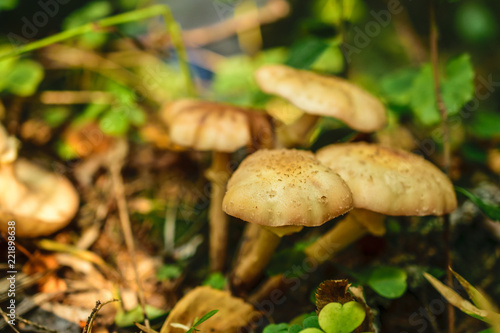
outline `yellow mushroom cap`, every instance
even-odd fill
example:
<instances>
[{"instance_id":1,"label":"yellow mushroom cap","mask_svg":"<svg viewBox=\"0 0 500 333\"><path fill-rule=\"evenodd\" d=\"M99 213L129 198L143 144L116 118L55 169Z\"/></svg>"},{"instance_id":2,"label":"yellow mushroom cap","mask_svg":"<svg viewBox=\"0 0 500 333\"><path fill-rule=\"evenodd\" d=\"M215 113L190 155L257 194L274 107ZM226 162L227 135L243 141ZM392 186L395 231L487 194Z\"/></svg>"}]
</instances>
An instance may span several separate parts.
<instances>
[{"instance_id":1,"label":"yellow mushroom cap","mask_svg":"<svg viewBox=\"0 0 500 333\"><path fill-rule=\"evenodd\" d=\"M204 151L214 151L231 153L244 146L252 143L252 121L262 120L266 115L230 105L212 102L183 99L165 105L161 112L161 116L169 128L169 134L172 142L178 145ZM262 127L266 122L261 121L259 130L263 130ZM264 134L270 135L270 130Z\"/></svg>"},{"instance_id":2,"label":"yellow mushroom cap","mask_svg":"<svg viewBox=\"0 0 500 333\"><path fill-rule=\"evenodd\" d=\"M342 179L333 171L320 163L311 152L283 149L279 150L260 150L244 159L229 181L223 203L223 209L228 214L249 222L271 227L277 227L293 225L310 226L318 226L336 217L349 211L352 207L352 197L349 189Z\"/></svg>"},{"instance_id":3,"label":"yellow mushroom cap","mask_svg":"<svg viewBox=\"0 0 500 333\"><path fill-rule=\"evenodd\" d=\"M386 124L386 112L383 104L371 94L357 86L341 78L321 75L308 71L295 69L282 65L273 64L260 67L256 73L256 79L259 85L264 92L277 95L286 99L299 108L311 114L334 117L342 121L352 128L362 132L372 132L383 128Z\"/></svg>"},{"instance_id":4,"label":"yellow mushroom cap","mask_svg":"<svg viewBox=\"0 0 500 333\"><path fill-rule=\"evenodd\" d=\"M419 156L402 150L385 147L376 144L360 143L347 143L330 145L319 150L316 155L320 161L334 170L345 180L352 192L355 208L361 208L387 215L402 216L444 215L456 209L457 203L453 186L449 178L434 165L423 158Z\"/></svg>"},{"instance_id":5,"label":"yellow mushroom cap","mask_svg":"<svg viewBox=\"0 0 500 333\"><path fill-rule=\"evenodd\" d=\"M16 236L23 237L36 237L50 234L66 226L76 214L79 204L78 194L72 184L64 177L45 170L25 160L17 159L12 166L0 166L0 230L7 231L7 222L12 220L16 222Z\"/></svg>"}]
</instances>

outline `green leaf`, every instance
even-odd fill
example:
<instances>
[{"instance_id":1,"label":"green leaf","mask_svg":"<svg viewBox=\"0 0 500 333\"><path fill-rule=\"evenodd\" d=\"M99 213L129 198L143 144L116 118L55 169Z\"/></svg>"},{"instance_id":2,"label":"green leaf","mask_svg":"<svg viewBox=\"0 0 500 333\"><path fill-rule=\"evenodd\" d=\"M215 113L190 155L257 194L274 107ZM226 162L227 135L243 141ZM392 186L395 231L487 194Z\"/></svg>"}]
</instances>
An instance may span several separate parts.
<instances>
[{"instance_id":1,"label":"green leaf","mask_svg":"<svg viewBox=\"0 0 500 333\"><path fill-rule=\"evenodd\" d=\"M474 86L473 82L474 76L474 71L468 54L464 54L451 60L446 64L445 75L440 77L442 98L447 110L450 115L456 114L466 103L472 99L474 92ZM413 82L410 100L410 106L415 115L423 125L429 126L434 125L439 123L441 118L437 108L432 67L430 64L424 64L417 75Z\"/></svg>"},{"instance_id":2,"label":"green leaf","mask_svg":"<svg viewBox=\"0 0 500 333\"><path fill-rule=\"evenodd\" d=\"M488 216L491 220L495 221L500 222L500 207L484 202L484 201L467 190L463 188L456 186L455 185L455 190L469 198L474 204L480 208L483 213Z\"/></svg>"},{"instance_id":3,"label":"green leaf","mask_svg":"<svg viewBox=\"0 0 500 333\"><path fill-rule=\"evenodd\" d=\"M94 1L85 5L79 9L74 11L65 18L62 25L63 30L67 30L81 26L85 24L99 19L107 16L111 14L112 8L111 4L107 1Z\"/></svg>"},{"instance_id":4,"label":"green leaf","mask_svg":"<svg viewBox=\"0 0 500 333\"><path fill-rule=\"evenodd\" d=\"M129 120L124 113L119 110L109 110L100 118L99 125L103 133L110 135L119 136L124 134L128 131L129 127Z\"/></svg>"},{"instance_id":5,"label":"green leaf","mask_svg":"<svg viewBox=\"0 0 500 333\"><path fill-rule=\"evenodd\" d=\"M500 113L491 111L478 111L475 115L472 121L469 125L469 129L472 134L478 138L483 139L488 139L500 137Z\"/></svg>"},{"instance_id":6,"label":"green leaf","mask_svg":"<svg viewBox=\"0 0 500 333\"><path fill-rule=\"evenodd\" d=\"M51 127L54 128L59 126L66 120L67 120L71 113L70 109L66 107L60 106L56 106L52 107L49 107L44 110L43 117L44 121Z\"/></svg>"},{"instance_id":7,"label":"green leaf","mask_svg":"<svg viewBox=\"0 0 500 333\"><path fill-rule=\"evenodd\" d=\"M215 289L223 290L227 283L227 281L223 274L219 272L215 272L215 273L210 274L207 279L204 280L202 284L207 285Z\"/></svg>"},{"instance_id":8,"label":"green leaf","mask_svg":"<svg viewBox=\"0 0 500 333\"><path fill-rule=\"evenodd\" d=\"M204 315L197 321L193 324L192 328L185 333L189 333L191 332L198 326L209 319L216 314L219 310L212 310Z\"/></svg>"},{"instance_id":9,"label":"green leaf","mask_svg":"<svg viewBox=\"0 0 500 333\"><path fill-rule=\"evenodd\" d=\"M136 103L133 103L129 106L125 106L124 108L124 112L126 115L130 123L135 126L139 126L143 125L146 121L146 115L143 109L139 107Z\"/></svg>"},{"instance_id":10,"label":"green leaf","mask_svg":"<svg viewBox=\"0 0 500 333\"><path fill-rule=\"evenodd\" d=\"M481 304L489 304L490 302L475 288L466 280L460 275L454 271L450 269L453 274L455 277L464 288L467 293L469 297L472 301L478 308L482 308Z\"/></svg>"},{"instance_id":11,"label":"green leaf","mask_svg":"<svg viewBox=\"0 0 500 333\"><path fill-rule=\"evenodd\" d=\"M400 106L406 106L410 104L412 93L412 89L413 83L418 74L418 70L411 68L396 71L384 76L381 82L381 88L383 96L389 101L387 102Z\"/></svg>"},{"instance_id":12,"label":"green leaf","mask_svg":"<svg viewBox=\"0 0 500 333\"><path fill-rule=\"evenodd\" d=\"M297 324L293 324L295 325L291 325L288 330L287 333L297 333L301 331L303 329L302 326L301 326Z\"/></svg>"},{"instance_id":13,"label":"green leaf","mask_svg":"<svg viewBox=\"0 0 500 333\"><path fill-rule=\"evenodd\" d=\"M318 316L316 315L312 315L314 316L310 316L304 319L303 323L303 327L306 328L320 328Z\"/></svg>"},{"instance_id":14,"label":"green leaf","mask_svg":"<svg viewBox=\"0 0 500 333\"><path fill-rule=\"evenodd\" d=\"M75 117L72 123L75 126L84 125L90 122L95 121L96 121L99 116L105 111L109 109L110 106L106 104L89 104L83 111L82 113Z\"/></svg>"},{"instance_id":15,"label":"green leaf","mask_svg":"<svg viewBox=\"0 0 500 333\"><path fill-rule=\"evenodd\" d=\"M107 1L94 1L84 5L84 6L68 15L63 22L62 26L64 30L72 29L108 16L112 13L112 5ZM90 49L99 47L105 43L107 39L107 32L91 31L77 37L79 45Z\"/></svg>"},{"instance_id":16,"label":"green leaf","mask_svg":"<svg viewBox=\"0 0 500 333\"><path fill-rule=\"evenodd\" d=\"M4 0L0 1L0 11L6 11L11 10L17 7L18 3L18 0Z\"/></svg>"},{"instance_id":17,"label":"green leaf","mask_svg":"<svg viewBox=\"0 0 500 333\"><path fill-rule=\"evenodd\" d=\"M6 80L5 89L14 94L20 96L29 96L34 94L39 84L42 80L44 75L44 68L38 63L31 60L20 60L12 68L12 69L6 76Z\"/></svg>"},{"instance_id":18,"label":"green leaf","mask_svg":"<svg viewBox=\"0 0 500 333\"><path fill-rule=\"evenodd\" d=\"M461 37L467 41L473 43L483 43L493 39L498 33L498 25L493 11L484 3L467 1L460 5L456 12L455 21L455 27Z\"/></svg>"},{"instance_id":19,"label":"green leaf","mask_svg":"<svg viewBox=\"0 0 500 333\"><path fill-rule=\"evenodd\" d=\"M445 285L428 273L424 273L424 277L428 280L439 293L444 296L447 301L451 304L459 309L463 312L477 319L485 321L488 314L486 311L479 309L472 304L468 301L464 299L460 296L453 290Z\"/></svg>"},{"instance_id":20,"label":"green leaf","mask_svg":"<svg viewBox=\"0 0 500 333\"><path fill-rule=\"evenodd\" d=\"M134 322L142 322L144 319L141 307L139 305L129 311L125 312L118 312L115 318L115 322L117 326L121 327L125 327L134 325ZM166 314L166 312L162 310L146 304L145 308L148 318L151 319L157 318Z\"/></svg>"},{"instance_id":21,"label":"green leaf","mask_svg":"<svg viewBox=\"0 0 500 333\"><path fill-rule=\"evenodd\" d=\"M359 19L359 17L363 15L362 11L363 7L363 3L359 1L355 0L338 0L334 1L328 0L320 0L315 2L313 9L316 16L323 21L327 23L335 26L339 26L343 21L349 21L353 22Z\"/></svg>"},{"instance_id":22,"label":"green leaf","mask_svg":"<svg viewBox=\"0 0 500 333\"><path fill-rule=\"evenodd\" d=\"M367 283L375 292L384 297L392 299L397 298L402 296L406 290L407 286L407 276L406 272L402 269L395 267L381 266L383 267L378 267L372 270L369 276Z\"/></svg>"},{"instance_id":23,"label":"green leaf","mask_svg":"<svg viewBox=\"0 0 500 333\"><path fill-rule=\"evenodd\" d=\"M319 323L322 329L327 333L350 333L363 323L366 314L364 306L354 301L343 304L334 302L326 305L319 314Z\"/></svg>"},{"instance_id":24,"label":"green leaf","mask_svg":"<svg viewBox=\"0 0 500 333\"><path fill-rule=\"evenodd\" d=\"M320 39L314 38L308 38L295 43L292 47L290 51L288 60L286 61L286 65L299 69L309 69L328 47L328 43Z\"/></svg>"},{"instance_id":25,"label":"green leaf","mask_svg":"<svg viewBox=\"0 0 500 333\"><path fill-rule=\"evenodd\" d=\"M457 113L463 106L473 98L474 94L474 69L471 62L469 54L463 54L449 61L446 66L445 73L445 77L442 81L441 87L442 97L447 109L447 112L452 115Z\"/></svg>"},{"instance_id":26,"label":"green leaf","mask_svg":"<svg viewBox=\"0 0 500 333\"><path fill-rule=\"evenodd\" d=\"M344 66L344 57L342 52L336 40L329 45L313 63L311 67L312 70L321 72L332 73L339 73L343 70Z\"/></svg>"},{"instance_id":27,"label":"green leaf","mask_svg":"<svg viewBox=\"0 0 500 333\"><path fill-rule=\"evenodd\" d=\"M413 83L410 101L410 105L415 115L421 123L427 126L433 125L439 123L440 119L440 115L436 106L436 100L433 82L433 74L431 64L424 64L421 68Z\"/></svg>"},{"instance_id":28,"label":"green leaf","mask_svg":"<svg viewBox=\"0 0 500 333\"><path fill-rule=\"evenodd\" d=\"M285 323L281 323L279 324L273 324L267 325L264 329L262 333L287 333L289 329L289 325Z\"/></svg>"},{"instance_id":29,"label":"green leaf","mask_svg":"<svg viewBox=\"0 0 500 333\"><path fill-rule=\"evenodd\" d=\"M175 279L179 277L182 273L182 269L180 265L172 264L165 264L167 265L162 265L158 270L156 274L157 278L162 281L166 280Z\"/></svg>"},{"instance_id":30,"label":"green leaf","mask_svg":"<svg viewBox=\"0 0 500 333\"><path fill-rule=\"evenodd\" d=\"M286 53L284 49L280 48L278 49L273 49L259 53L257 57L239 56L229 57L218 63L216 70L216 74L212 84L212 90L215 94L214 99L218 101L227 102L238 105L247 106L262 107L267 100L267 96L261 92L254 78L254 73L260 66L270 63L282 63L286 58Z\"/></svg>"},{"instance_id":31,"label":"green leaf","mask_svg":"<svg viewBox=\"0 0 500 333\"><path fill-rule=\"evenodd\" d=\"M308 328L304 329L298 332L301 333L324 333L321 329L315 328Z\"/></svg>"}]
</instances>

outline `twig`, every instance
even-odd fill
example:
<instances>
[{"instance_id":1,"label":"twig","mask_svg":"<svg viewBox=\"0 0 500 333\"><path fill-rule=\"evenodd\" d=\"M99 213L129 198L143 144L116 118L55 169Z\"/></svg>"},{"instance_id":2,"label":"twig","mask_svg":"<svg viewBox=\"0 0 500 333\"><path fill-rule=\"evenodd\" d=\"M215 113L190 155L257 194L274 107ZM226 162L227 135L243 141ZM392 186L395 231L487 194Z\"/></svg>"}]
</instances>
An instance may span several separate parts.
<instances>
[{"instance_id":1,"label":"twig","mask_svg":"<svg viewBox=\"0 0 500 333\"><path fill-rule=\"evenodd\" d=\"M142 311L144 319L145 326L149 328L150 326L149 320L146 313L145 306L145 299L141 283L137 266L135 246L128 210L125 195L125 191L121 174L121 171L123 162L123 158L119 158L108 166L111 176L118 209L119 217L126 244L133 267L137 288L137 294Z\"/></svg>"},{"instance_id":2,"label":"twig","mask_svg":"<svg viewBox=\"0 0 500 333\"><path fill-rule=\"evenodd\" d=\"M3 309L0 308L0 314L8 325L12 328L14 332L19 333L20 333L9 321L9 319L6 314L3 310Z\"/></svg>"},{"instance_id":3,"label":"twig","mask_svg":"<svg viewBox=\"0 0 500 333\"><path fill-rule=\"evenodd\" d=\"M193 46L201 46L216 42L232 36L238 32L250 30L262 25L276 21L287 16L290 11L290 6L285 0L271 0L264 6L258 9L258 11L250 11L237 17L233 17L216 24L185 31L182 35L186 45Z\"/></svg>"},{"instance_id":4,"label":"twig","mask_svg":"<svg viewBox=\"0 0 500 333\"><path fill-rule=\"evenodd\" d=\"M438 37L437 24L435 10L435 0L430 0L430 45L431 59L433 71L434 84L437 106L441 115L441 120L443 136L443 167L447 175L449 174L451 155L449 137L449 130L447 122L447 111L441 95L440 86L438 64ZM447 283L448 287L453 287L453 276L451 270L452 262L450 246L450 222L449 215L444 215L444 224L443 239L445 244L446 254L446 261ZM453 305L448 304L448 333L455 333L455 314Z\"/></svg>"},{"instance_id":5,"label":"twig","mask_svg":"<svg viewBox=\"0 0 500 333\"><path fill-rule=\"evenodd\" d=\"M49 328L45 326L31 321L23 318L24 317L18 316L16 316L16 319L21 322L27 325L33 326L35 328L46 332L53 333L58 333L59 331Z\"/></svg>"},{"instance_id":6,"label":"twig","mask_svg":"<svg viewBox=\"0 0 500 333\"><path fill-rule=\"evenodd\" d=\"M83 330L83 333L90 333L92 330L93 323L98 313L102 307L112 302L116 302L120 300L114 299L102 303L98 300L97 302L96 300L96 305L92 310L91 314L89 316L85 326Z\"/></svg>"},{"instance_id":7,"label":"twig","mask_svg":"<svg viewBox=\"0 0 500 333\"><path fill-rule=\"evenodd\" d=\"M90 103L97 104L112 104L115 100L114 96L110 93L102 91L45 91L40 94L40 101L44 104L86 104Z\"/></svg>"},{"instance_id":8,"label":"twig","mask_svg":"<svg viewBox=\"0 0 500 333\"><path fill-rule=\"evenodd\" d=\"M165 218L164 231L164 252L169 255L173 253L175 249L175 240L176 218L178 206L178 199L176 198L171 200L167 206Z\"/></svg>"},{"instance_id":9,"label":"twig","mask_svg":"<svg viewBox=\"0 0 500 333\"><path fill-rule=\"evenodd\" d=\"M408 14L406 7L401 2L402 11L398 14L393 16L393 23L396 33L408 56L411 61L415 64L420 64L424 62L428 59L428 53L419 36L415 31L411 23L411 20ZM385 0L386 4L389 4L390 0Z\"/></svg>"}]
</instances>

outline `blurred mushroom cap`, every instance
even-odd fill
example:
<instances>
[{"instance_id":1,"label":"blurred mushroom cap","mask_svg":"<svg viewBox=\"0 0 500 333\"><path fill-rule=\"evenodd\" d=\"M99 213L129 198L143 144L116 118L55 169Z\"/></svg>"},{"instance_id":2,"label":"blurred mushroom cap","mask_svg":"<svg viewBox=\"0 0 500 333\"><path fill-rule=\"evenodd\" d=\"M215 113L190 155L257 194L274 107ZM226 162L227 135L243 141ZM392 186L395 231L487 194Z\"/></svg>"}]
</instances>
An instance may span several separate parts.
<instances>
[{"instance_id":1,"label":"blurred mushroom cap","mask_svg":"<svg viewBox=\"0 0 500 333\"><path fill-rule=\"evenodd\" d=\"M7 221L15 221L16 237L35 237L48 235L66 226L76 214L79 204L78 194L72 184L64 177L45 170L25 160L17 159L12 166L0 166L0 230L7 231Z\"/></svg>"},{"instance_id":2,"label":"blurred mushroom cap","mask_svg":"<svg viewBox=\"0 0 500 333\"><path fill-rule=\"evenodd\" d=\"M170 137L172 142L181 146L187 147L203 151L214 151L231 153L244 146L253 144L253 140L263 139L259 136L271 136L271 129L264 113L260 113L230 105L212 102L183 99L166 104L161 111L161 116L163 120L169 128ZM253 126L255 121L259 126ZM259 129L259 133L253 132ZM268 129L265 129L267 123Z\"/></svg>"},{"instance_id":3,"label":"blurred mushroom cap","mask_svg":"<svg viewBox=\"0 0 500 333\"><path fill-rule=\"evenodd\" d=\"M283 149L279 150L260 150L245 158L228 182L227 191L223 201L223 209L228 214L249 222L272 227L278 227L290 225L318 226L336 217L349 211L352 207L352 197L349 189L342 179L333 171L319 162L311 152Z\"/></svg>"},{"instance_id":4,"label":"blurred mushroom cap","mask_svg":"<svg viewBox=\"0 0 500 333\"><path fill-rule=\"evenodd\" d=\"M259 318L259 314L254 310L253 306L245 302L241 299L231 296L229 292L213 289L207 286L199 286L187 293L175 306L162 326L161 333L184 333L187 331L174 324L178 324L190 327L198 319L213 310L219 310L216 314L201 324L198 328L201 332L226 333L233 333L242 332L241 328L247 326L252 319Z\"/></svg>"},{"instance_id":5,"label":"blurred mushroom cap","mask_svg":"<svg viewBox=\"0 0 500 333\"><path fill-rule=\"evenodd\" d=\"M16 138L12 136L8 136L8 135L4 127L0 124L0 163L8 163L12 162L17 158L18 142Z\"/></svg>"},{"instance_id":6,"label":"blurred mushroom cap","mask_svg":"<svg viewBox=\"0 0 500 333\"><path fill-rule=\"evenodd\" d=\"M316 155L319 160L336 172L345 180L352 192L355 208L361 208L387 215L404 216L444 215L455 210L457 205L456 198L452 183L447 176L431 163L419 156L402 150L385 147L375 144L361 143L332 144L319 150Z\"/></svg>"},{"instance_id":7,"label":"blurred mushroom cap","mask_svg":"<svg viewBox=\"0 0 500 333\"><path fill-rule=\"evenodd\" d=\"M329 116L339 119L355 130L363 132L372 132L383 128L386 124L386 112L383 104L371 94L357 86L341 78L329 76L323 76L309 71L299 70L283 65L274 64L261 66L256 72L256 79L259 85L264 92L277 95L286 99L299 108L311 114L323 116Z\"/></svg>"}]
</instances>

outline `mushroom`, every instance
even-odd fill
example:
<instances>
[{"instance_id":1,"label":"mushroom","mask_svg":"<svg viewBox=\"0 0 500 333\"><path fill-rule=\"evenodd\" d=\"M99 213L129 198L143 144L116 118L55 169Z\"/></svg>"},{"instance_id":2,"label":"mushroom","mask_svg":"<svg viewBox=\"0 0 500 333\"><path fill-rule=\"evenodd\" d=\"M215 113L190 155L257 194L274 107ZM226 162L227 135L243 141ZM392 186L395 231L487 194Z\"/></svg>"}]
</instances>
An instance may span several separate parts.
<instances>
[{"instance_id":1,"label":"mushroom","mask_svg":"<svg viewBox=\"0 0 500 333\"><path fill-rule=\"evenodd\" d=\"M50 234L66 226L76 214L79 204L79 199L76 191L72 184L64 177L45 170L24 159L17 159L17 142L15 138L7 136L4 128L0 126L0 231L8 231L8 221L15 221L15 231L17 237L36 237Z\"/></svg>"},{"instance_id":2,"label":"mushroom","mask_svg":"<svg viewBox=\"0 0 500 333\"><path fill-rule=\"evenodd\" d=\"M210 232L210 266L212 271L218 271L223 269L226 257L227 239L227 216L222 210L222 200L229 175L230 154L240 148L246 146L266 146L272 142L272 132L270 124L265 114L233 106L219 103L184 99L167 104L161 112L161 117L168 126L171 140L175 144L201 151L213 151L212 164L205 177L211 182L211 197L209 210Z\"/></svg>"},{"instance_id":3,"label":"mushroom","mask_svg":"<svg viewBox=\"0 0 500 333\"><path fill-rule=\"evenodd\" d=\"M243 243L238 260L232 274L231 283L235 289L248 288L255 284L279 243L281 235L299 230L304 226L319 226L332 219L349 211L352 207L352 197L349 189L342 179L333 171L320 163L311 152L289 149L270 150L262 149L245 158L229 180L226 194L223 201L223 208L226 213L255 225L247 230L247 236L252 236L253 244Z\"/></svg>"},{"instance_id":4,"label":"mushroom","mask_svg":"<svg viewBox=\"0 0 500 333\"><path fill-rule=\"evenodd\" d=\"M338 252L367 233L379 236L385 234L384 215L401 216L419 216L434 215L439 216L447 214L456 209L457 205L455 194L451 180L434 165L417 155L401 150L361 142L359 143L335 144L324 147L317 152L316 157L324 164L336 172L345 180L352 192L354 205L354 209L330 231L308 247L305 251L308 256L315 259L319 262L323 262L332 257Z\"/></svg>"},{"instance_id":5,"label":"mushroom","mask_svg":"<svg viewBox=\"0 0 500 333\"><path fill-rule=\"evenodd\" d=\"M295 122L306 122L311 129L311 115L320 116L329 116L341 120L351 128L361 132L372 132L383 128L387 123L385 107L378 99L363 89L341 78L321 75L308 71L295 69L284 65L272 64L260 67L255 74L257 82L264 92L280 96L307 113ZM305 130L302 125L301 130Z\"/></svg>"}]
</instances>

